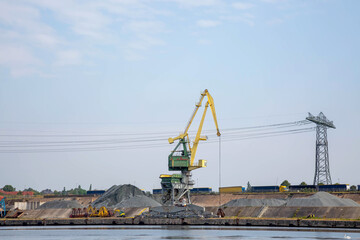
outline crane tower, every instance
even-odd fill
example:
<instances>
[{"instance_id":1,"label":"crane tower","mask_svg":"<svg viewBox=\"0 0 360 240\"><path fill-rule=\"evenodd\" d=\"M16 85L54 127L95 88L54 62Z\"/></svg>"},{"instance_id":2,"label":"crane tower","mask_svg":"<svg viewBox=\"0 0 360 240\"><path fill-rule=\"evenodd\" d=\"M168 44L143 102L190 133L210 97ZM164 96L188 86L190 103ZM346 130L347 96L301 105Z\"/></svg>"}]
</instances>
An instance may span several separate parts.
<instances>
[{"instance_id":1,"label":"crane tower","mask_svg":"<svg viewBox=\"0 0 360 240\"><path fill-rule=\"evenodd\" d=\"M207 141L207 136L200 136L208 107L210 107L213 117L217 133L217 137L221 135L218 126L213 98L206 88L201 94L199 101L195 106L195 109L192 114L190 120L189 120L183 133L176 137L168 139L169 143L171 144L178 141L174 149L170 154L168 158L168 171L180 171L180 173L172 174L161 174L160 176L163 195L162 199L163 205L174 205L187 203L191 203L190 196L190 190L193 188L194 182L191 178L191 171L200 168L206 167L206 160L200 159L196 164L194 161L199 141ZM188 132L197 112L201 106L202 102L205 97L207 97L207 99L195 139L192 144L191 144Z\"/></svg>"},{"instance_id":2,"label":"crane tower","mask_svg":"<svg viewBox=\"0 0 360 240\"><path fill-rule=\"evenodd\" d=\"M332 184L329 166L328 140L327 139L327 128L331 128L335 129L333 122L328 120L324 114L321 111L318 116L314 116L310 113L306 119L316 124L316 152L315 173L313 185L319 185L319 183L328 184Z\"/></svg>"}]
</instances>

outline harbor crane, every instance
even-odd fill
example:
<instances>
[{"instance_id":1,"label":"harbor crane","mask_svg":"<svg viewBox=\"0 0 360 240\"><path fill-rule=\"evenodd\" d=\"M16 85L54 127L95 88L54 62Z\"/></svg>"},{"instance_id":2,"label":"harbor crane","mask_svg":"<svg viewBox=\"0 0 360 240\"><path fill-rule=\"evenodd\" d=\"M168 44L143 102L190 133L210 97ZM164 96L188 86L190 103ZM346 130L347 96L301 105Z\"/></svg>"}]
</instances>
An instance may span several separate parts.
<instances>
[{"instance_id":1,"label":"harbor crane","mask_svg":"<svg viewBox=\"0 0 360 240\"><path fill-rule=\"evenodd\" d=\"M214 100L206 88L201 94L199 101L195 106L195 108L189 120L183 133L176 137L167 139L169 143L172 144L176 141L178 142L174 149L170 154L168 158L168 171L180 171L180 174L171 174L173 175L164 174L160 175L163 196L162 197L162 201L164 205L183 205L191 202L190 197L190 190L193 188L194 182L191 178L191 171L200 168L206 167L207 160L202 159L195 163L194 162L199 142L208 140L206 136L202 136L201 133L207 110L210 107L215 125L216 126L217 136L221 136L219 129L216 116ZM188 132L191 125L205 97L207 98L204 110L195 139L192 144L191 144Z\"/></svg>"}]
</instances>

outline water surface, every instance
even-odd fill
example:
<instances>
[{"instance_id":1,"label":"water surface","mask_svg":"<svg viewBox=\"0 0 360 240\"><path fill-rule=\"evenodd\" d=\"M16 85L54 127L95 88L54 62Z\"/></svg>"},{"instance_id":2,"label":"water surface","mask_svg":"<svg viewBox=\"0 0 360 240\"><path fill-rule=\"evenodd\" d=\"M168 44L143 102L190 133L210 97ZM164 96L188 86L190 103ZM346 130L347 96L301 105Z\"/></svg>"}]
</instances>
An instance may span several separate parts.
<instances>
[{"instance_id":1,"label":"water surface","mask_svg":"<svg viewBox=\"0 0 360 240\"><path fill-rule=\"evenodd\" d=\"M353 239L360 239L360 230L338 229L293 228L276 228L250 227L198 226L55 226L40 226L32 227L0 227L0 239L14 240L31 239L70 240L96 240L103 239L112 240L119 239L123 240L142 239L266 239L294 239L298 240L305 239L344 239L345 234Z\"/></svg>"}]
</instances>

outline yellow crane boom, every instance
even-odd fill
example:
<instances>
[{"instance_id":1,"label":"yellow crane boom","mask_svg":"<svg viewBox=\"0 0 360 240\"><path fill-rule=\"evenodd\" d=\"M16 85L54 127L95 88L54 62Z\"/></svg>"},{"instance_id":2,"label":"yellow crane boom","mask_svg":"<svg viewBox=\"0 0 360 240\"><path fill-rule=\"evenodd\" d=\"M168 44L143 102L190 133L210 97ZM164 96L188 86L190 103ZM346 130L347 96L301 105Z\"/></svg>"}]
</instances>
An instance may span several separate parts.
<instances>
[{"instance_id":1,"label":"yellow crane boom","mask_svg":"<svg viewBox=\"0 0 360 240\"><path fill-rule=\"evenodd\" d=\"M175 140L188 138L187 139L187 141L189 145L189 149L191 154L190 165L190 167L196 168L194 165L194 161L199 141L203 141L207 140L207 136L201 136L201 133L206 114L208 106L209 107L210 106L217 132L217 136L221 136L219 129L215 110L214 101L212 97L207 89L205 89L201 94L199 101L195 106L195 108L189 120L183 133L178 136L173 138L169 138L168 140L170 144L174 143ZM189 138L188 134L188 131L197 113L199 108L201 107L203 99L204 99L206 95L207 99L207 100L205 104L205 108L202 116L198 130L192 147L191 148Z\"/></svg>"}]
</instances>

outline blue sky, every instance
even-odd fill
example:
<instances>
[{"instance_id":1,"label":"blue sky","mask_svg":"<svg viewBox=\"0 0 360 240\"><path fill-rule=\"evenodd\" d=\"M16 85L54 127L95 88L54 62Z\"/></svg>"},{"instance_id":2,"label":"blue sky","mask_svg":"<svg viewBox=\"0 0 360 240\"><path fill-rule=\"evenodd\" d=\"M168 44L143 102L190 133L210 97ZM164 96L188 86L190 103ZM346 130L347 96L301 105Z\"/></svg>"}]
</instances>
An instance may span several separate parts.
<instances>
[{"instance_id":1,"label":"blue sky","mask_svg":"<svg viewBox=\"0 0 360 240\"><path fill-rule=\"evenodd\" d=\"M24 141L29 139L11 136L18 134L60 134L159 133L170 132L176 135L183 129L201 92L207 87L214 98L220 129L251 126L301 120L307 116L307 111L317 115L321 110L338 127L329 131L330 164L333 182L360 184L357 170L359 166L359 143L360 61L359 2L323 0L310 1L274 0L253 1L191 0L53 1L40 0L16 1L0 0L0 121L1 141ZM164 140L164 147L105 151L26 153L0 153L0 162L8 169L15 169L17 175L8 170L0 174L0 184L12 184L19 189L26 187L61 189L79 185L106 188L113 184L132 183L147 189L161 186L157 175L167 172L167 156L173 147ZM248 180L254 185L275 185L286 179L295 184L305 181L311 184L314 173L315 132L280 137L223 142L222 151L223 171L222 184L227 185L246 185ZM198 158L208 159L208 168L194 171L194 178L200 186L218 187L218 150L216 142L199 145ZM209 114L204 129L215 130ZM94 176L106 169L106 174ZM1 146L4 151L12 148Z\"/></svg>"}]
</instances>

